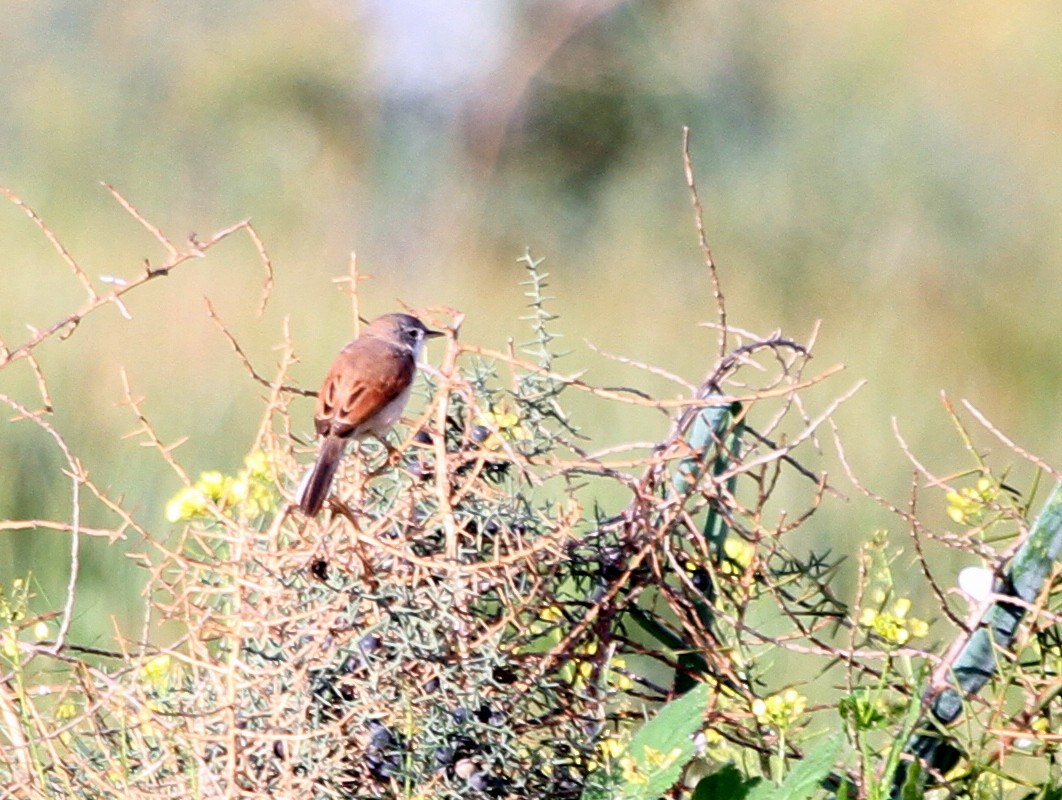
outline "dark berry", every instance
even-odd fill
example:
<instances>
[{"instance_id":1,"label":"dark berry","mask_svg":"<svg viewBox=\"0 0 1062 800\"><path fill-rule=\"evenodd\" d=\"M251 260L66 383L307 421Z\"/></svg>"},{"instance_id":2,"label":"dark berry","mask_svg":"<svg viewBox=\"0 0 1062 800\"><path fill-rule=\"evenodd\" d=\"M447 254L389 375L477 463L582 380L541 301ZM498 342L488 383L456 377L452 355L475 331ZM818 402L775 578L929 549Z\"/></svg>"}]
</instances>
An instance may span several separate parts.
<instances>
[{"instance_id":1,"label":"dark berry","mask_svg":"<svg viewBox=\"0 0 1062 800\"><path fill-rule=\"evenodd\" d=\"M500 666L495 666L492 670L492 677L495 682L502 684L511 684L516 682L518 678L517 674L512 670L506 667Z\"/></svg>"},{"instance_id":2,"label":"dark berry","mask_svg":"<svg viewBox=\"0 0 1062 800\"><path fill-rule=\"evenodd\" d=\"M370 732L370 748L377 750L385 749L395 742L393 734L389 728L376 720L372 720L368 724Z\"/></svg>"}]
</instances>

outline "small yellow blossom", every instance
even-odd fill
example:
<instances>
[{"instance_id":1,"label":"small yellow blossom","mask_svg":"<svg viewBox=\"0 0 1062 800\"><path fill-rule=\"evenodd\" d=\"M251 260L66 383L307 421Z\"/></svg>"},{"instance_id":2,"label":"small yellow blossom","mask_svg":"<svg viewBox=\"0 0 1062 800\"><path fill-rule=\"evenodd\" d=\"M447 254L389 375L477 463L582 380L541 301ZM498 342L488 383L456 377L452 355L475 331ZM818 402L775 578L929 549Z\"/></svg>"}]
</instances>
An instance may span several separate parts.
<instances>
[{"instance_id":1,"label":"small yellow blossom","mask_svg":"<svg viewBox=\"0 0 1062 800\"><path fill-rule=\"evenodd\" d=\"M898 598L893 603L891 610L877 610L869 606L862 610L859 619L860 626L871 630L887 642L896 645L903 645L913 638L923 637L928 634L928 623L923 620L908 616L912 602L907 598Z\"/></svg>"},{"instance_id":2,"label":"small yellow blossom","mask_svg":"<svg viewBox=\"0 0 1062 800\"><path fill-rule=\"evenodd\" d=\"M227 480L225 476L219 471L214 470L202 472L196 484L205 495L214 500L218 500L224 497Z\"/></svg>"},{"instance_id":3,"label":"small yellow blossom","mask_svg":"<svg viewBox=\"0 0 1062 800\"><path fill-rule=\"evenodd\" d=\"M644 750L644 755L647 765L657 770L665 770L676 762L681 756L682 752L681 748L675 747L666 754L651 747L645 745Z\"/></svg>"},{"instance_id":4,"label":"small yellow blossom","mask_svg":"<svg viewBox=\"0 0 1062 800\"><path fill-rule=\"evenodd\" d=\"M781 693L770 696L766 700L758 698L754 701L751 708L752 712L760 724L775 728L782 732L790 728L804 713L807 703L807 698L793 689L788 689Z\"/></svg>"},{"instance_id":5,"label":"small yellow blossom","mask_svg":"<svg viewBox=\"0 0 1062 800\"><path fill-rule=\"evenodd\" d=\"M487 449L496 450L501 448L503 439L512 442L520 442L531 438L530 433L521 425L519 416L509 409L506 403L499 403L477 418L477 423L490 430L489 435L483 440L482 445Z\"/></svg>"},{"instance_id":6,"label":"small yellow blossom","mask_svg":"<svg viewBox=\"0 0 1062 800\"><path fill-rule=\"evenodd\" d=\"M610 674L610 680L613 685L621 691L628 691L633 688L633 682L629 676L624 672L626 665L624 659L616 657L611 661L611 667L618 671Z\"/></svg>"},{"instance_id":7,"label":"small yellow blossom","mask_svg":"<svg viewBox=\"0 0 1062 800\"><path fill-rule=\"evenodd\" d=\"M1032 723L1029 730L1031 735L1018 738L1014 741L1016 747L1022 750L1032 750L1039 746L1042 742L1047 740L1051 733L1050 725L1047 717L1039 716Z\"/></svg>"},{"instance_id":8,"label":"small yellow blossom","mask_svg":"<svg viewBox=\"0 0 1062 800\"><path fill-rule=\"evenodd\" d=\"M55 712L56 720L60 723L66 722L75 718L78 712L77 706L73 703L68 701L58 705ZM69 731L60 734L59 738L62 743L69 746L72 741L72 737Z\"/></svg>"},{"instance_id":9,"label":"small yellow blossom","mask_svg":"<svg viewBox=\"0 0 1062 800\"><path fill-rule=\"evenodd\" d=\"M173 667L171 657L167 654L163 653L152 658L143 664L139 671L141 678L153 689L161 694L166 693L170 688L177 675L177 670Z\"/></svg>"},{"instance_id":10,"label":"small yellow blossom","mask_svg":"<svg viewBox=\"0 0 1062 800\"><path fill-rule=\"evenodd\" d=\"M56 716L57 720L64 721L69 720L75 717L77 713L77 706L72 702L67 701L60 704L56 709Z\"/></svg>"},{"instance_id":11,"label":"small yellow blossom","mask_svg":"<svg viewBox=\"0 0 1062 800\"><path fill-rule=\"evenodd\" d=\"M617 736L608 736L597 743L597 750L602 760L606 766L609 765L617 759L624 753L626 745L624 740ZM587 769L592 772L597 770L602 766L602 762L595 759L590 759L587 763Z\"/></svg>"},{"instance_id":12,"label":"small yellow blossom","mask_svg":"<svg viewBox=\"0 0 1062 800\"><path fill-rule=\"evenodd\" d=\"M141 668L141 675L149 679L155 679L164 674L169 670L171 663L171 657L167 654L163 653L147 661Z\"/></svg>"},{"instance_id":13,"label":"small yellow blossom","mask_svg":"<svg viewBox=\"0 0 1062 800\"><path fill-rule=\"evenodd\" d=\"M980 477L974 487L964 487L956 491L950 491L946 493L947 507L947 515L956 523L966 525L975 525L981 522L985 512L993 501L998 497L1000 489L998 484L987 477Z\"/></svg>"},{"instance_id":14,"label":"small yellow blossom","mask_svg":"<svg viewBox=\"0 0 1062 800\"><path fill-rule=\"evenodd\" d=\"M267 481L271 480L271 460L266 452L257 450L245 457L244 463L247 474L252 480L263 481Z\"/></svg>"},{"instance_id":15,"label":"small yellow blossom","mask_svg":"<svg viewBox=\"0 0 1062 800\"><path fill-rule=\"evenodd\" d=\"M11 660L15 660L18 656L19 651L17 638L12 630L8 629L0 633L0 651Z\"/></svg>"},{"instance_id":16,"label":"small yellow blossom","mask_svg":"<svg viewBox=\"0 0 1062 800\"><path fill-rule=\"evenodd\" d=\"M208 497L196 486L182 488L166 505L166 517L171 523L204 515L208 507Z\"/></svg>"},{"instance_id":17,"label":"small yellow blossom","mask_svg":"<svg viewBox=\"0 0 1062 800\"><path fill-rule=\"evenodd\" d=\"M556 622L562 620L563 616L559 607L555 605L550 605L543 609L540 614L541 619L548 622Z\"/></svg>"},{"instance_id":18,"label":"small yellow blossom","mask_svg":"<svg viewBox=\"0 0 1062 800\"><path fill-rule=\"evenodd\" d=\"M245 519L256 517L275 509L276 495L270 470L269 456L261 451L256 451L244 458L244 467L234 476L227 476L216 470L202 472L195 484L182 488L166 505L166 516L169 521L174 522L209 516L211 501L221 510L231 515L235 513Z\"/></svg>"},{"instance_id":19,"label":"small yellow blossom","mask_svg":"<svg viewBox=\"0 0 1062 800\"><path fill-rule=\"evenodd\" d=\"M623 780L630 785L644 785L648 783L649 777L640 768L636 760L629 754L624 756L618 761L622 771Z\"/></svg>"},{"instance_id":20,"label":"small yellow blossom","mask_svg":"<svg viewBox=\"0 0 1062 800\"><path fill-rule=\"evenodd\" d=\"M33 631L33 636L37 641L41 641L47 639L49 635L49 628L46 622L42 621L38 621L34 626Z\"/></svg>"},{"instance_id":21,"label":"small yellow blossom","mask_svg":"<svg viewBox=\"0 0 1062 800\"><path fill-rule=\"evenodd\" d=\"M613 759L618 758L624 752L625 746L624 742L620 738L613 736L609 736L603 740L598 744L598 748L605 758Z\"/></svg>"},{"instance_id":22,"label":"small yellow blossom","mask_svg":"<svg viewBox=\"0 0 1062 800\"><path fill-rule=\"evenodd\" d=\"M742 538L735 536L731 536L726 539L723 546L724 552L728 559L742 568L747 568L751 563L755 554L755 546L751 543Z\"/></svg>"}]
</instances>

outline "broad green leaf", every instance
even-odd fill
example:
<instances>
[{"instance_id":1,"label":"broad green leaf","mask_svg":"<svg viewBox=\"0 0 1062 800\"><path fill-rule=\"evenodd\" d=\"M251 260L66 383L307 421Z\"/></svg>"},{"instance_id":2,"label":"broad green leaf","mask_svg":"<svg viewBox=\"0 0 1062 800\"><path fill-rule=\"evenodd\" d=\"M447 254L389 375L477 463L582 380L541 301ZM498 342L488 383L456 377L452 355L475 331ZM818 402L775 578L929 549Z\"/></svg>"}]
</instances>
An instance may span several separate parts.
<instances>
[{"instance_id":1,"label":"broad green leaf","mask_svg":"<svg viewBox=\"0 0 1062 800\"><path fill-rule=\"evenodd\" d=\"M719 770L699 780L691 800L745 800L750 790L762 782L762 778L757 777L747 778L732 764L728 764Z\"/></svg>"},{"instance_id":2,"label":"broad green leaf","mask_svg":"<svg viewBox=\"0 0 1062 800\"><path fill-rule=\"evenodd\" d=\"M751 791L746 800L804 800L811 797L822 788L822 783L832 770L845 737L839 734L822 741L801 760L796 763L781 785L775 785L765 782Z\"/></svg>"}]
</instances>

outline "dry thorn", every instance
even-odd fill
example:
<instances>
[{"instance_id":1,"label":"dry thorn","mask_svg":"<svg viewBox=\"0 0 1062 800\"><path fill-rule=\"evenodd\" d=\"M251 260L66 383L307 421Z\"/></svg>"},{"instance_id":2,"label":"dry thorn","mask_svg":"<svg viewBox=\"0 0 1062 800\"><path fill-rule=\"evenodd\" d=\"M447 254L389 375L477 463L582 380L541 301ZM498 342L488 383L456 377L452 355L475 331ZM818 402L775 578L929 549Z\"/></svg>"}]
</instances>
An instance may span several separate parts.
<instances>
[{"instance_id":1,"label":"dry thorn","mask_svg":"<svg viewBox=\"0 0 1062 800\"><path fill-rule=\"evenodd\" d=\"M588 340L584 340L585 344L594 352L606 358L622 364L637 368L677 384L690 393L694 393L696 387L692 383L669 371L646 363L604 351Z\"/></svg>"},{"instance_id":2,"label":"dry thorn","mask_svg":"<svg viewBox=\"0 0 1062 800\"><path fill-rule=\"evenodd\" d=\"M69 573L60 626L57 634L54 647L56 653L62 647L72 622L76 590L80 566L81 504L81 487L87 480L87 475L56 428L40 415L34 413L17 401L0 392L0 401L16 411L25 419L32 421L52 439L63 454L69 468L68 475L71 481L71 507Z\"/></svg>"},{"instance_id":3,"label":"dry thorn","mask_svg":"<svg viewBox=\"0 0 1062 800\"><path fill-rule=\"evenodd\" d=\"M728 328L726 308L717 267L707 240L703 218L703 208L700 201L696 185L690 148L690 127L683 126L683 164L687 185L690 192L698 237L698 241L705 264L708 269L718 313L720 334L719 351L720 358L726 354L728 347Z\"/></svg>"},{"instance_id":4,"label":"dry thorn","mask_svg":"<svg viewBox=\"0 0 1062 800\"><path fill-rule=\"evenodd\" d=\"M113 304L122 312L124 308L121 299L124 295L157 278L167 276L178 266L191 259L204 257L206 251L238 230L248 230L257 247L261 244L248 222L244 221L216 232L207 242L196 242L192 250L185 252L177 252L163 266L153 267L145 261L145 269L137 278L129 281L113 277L108 281L117 287L102 297L93 291L87 303L61 320L44 329L31 328L31 336L27 341L13 349L7 348L0 352L0 369L13 361L24 357L44 341L54 336L64 339L69 337L78 327L81 321L104 305ZM263 250L259 248L267 276L266 284L267 290L271 285L271 267ZM123 315L129 315L126 308ZM46 234L52 234L46 228Z\"/></svg>"},{"instance_id":5,"label":"dry thorn","mask_svg":"<svg viewBox=\"0 0 1062 800\"><path fill-rule=\"evenodd\" d=\"M360 298L359 285L362 281L371 280L372 275L363 275L359 273L357 263L357 255L355 251L351 251L349 260L348 275L332 280L337 285L347 284L345 291L350 295L351 301L354 337L358 336L360 329L360 325L363 321L360 309Z\"/></svg>"},{"instance_id":6,"label":"dry thorn","mask_svg":"<svg viewBox=\"0 0 1062 800\"><path fill-rule=\"evenodd\" d=\"M967 400L963 400L962 404L981 424L984 428L1015 453L1029 461L1048 474L1052 475L1057 480L1062 478L1062 471L1053 468L1044 460L1016 443L1004 434L995 426L971 403Z\"/></svg>"},{"instance_id":7,"label":"dry thorn","mask_svg":"<svg viewBox=\"0 0 1062 800\"><path fill-rule=\"evenodd\" d=\"M282 391L303 396L316 397L318 392L304 389L293 385L279 385L263 376L257 372L235 337L220 318L208 297L204 297L209 317L213 321L227 341L253 380L273 391L278 389Z\"/></svg>"},{"instance_id":8,"label":"dry thorn","mask_svg":"<svg viewBox=\"0 0 1062 800\"><path fill-rule=\"evenodd\" d=\"M56 251L72 270L86 292L90 301L96 300L98 296L87 275L51 229L37 214L34 210L6 187L0 186L0 191L12 202L21 208L26 214L43 233Z\"/></svg>"},{"instance_id":9,"label":"dry thorn","mask_svg":"<svg viewBox=\"0 0 1062 800\"><path fill-rule=\"evenodd\" d=\"M102 186L114 197L121 206L157 240L168 253L170 261L177 261L181 253L168 237L162 232L160 228L145 218L117 189L107 182L101 182Z\"/></svg>"},{"instance_id":10,"label":"dry thorn","mask_svg":"<svg viewBox=\"0 0 1062 800\"><path fill-rule=\"evenodd\" d=\"M122 438L131 438L141 436L146 437L148 441L140 443L144 446L151 447L159 451L165 461L178 475L186 485L190 485L191 481L186 471L173 457L172 452L187 441L187 437L182 437L170 445L164 444L141 408L142 399L133 395L128 375L123 367L119 369L124 395L124 404L131 408L139 423L138 427L127 434Z\"/></svg>"},{"instance_id":11,"label":"dry thorn","mask_svg":"<svg viewBox=\"0 0 1062 800\"><path fill-rule=\"evenodd\" d=\"M245 221L244 226L260 257L265 274L261 298L256 311L256 316L261 316L264 312L273 290L274 282L273 266L264 244L257 231L249 221Z\"/></svg>"},{"instance_id":12,"label":"dry thorn","mask_svg":"<svg viewBox=\"0 0 1062 800\"><path fill-rule=\"evenodd\" d=\"M0 531L37 530L52 530L67 533L73 533L74 527L71 523L45 519L34 519L30 520L0 520ZM91 528L81 526L78 530L81 535L107 539L109 544L126 538L122 530Z\"/></svg>"},{"instance_id":13,"label":"dry thorn","mask_svg":"<svg viewBox=\"0 0 1062 800\"><path fill-rule=\"evenodd\" d=\"M465 344L461 346L462 351L479 355L534 373L545 376L571 387L586 392L603 399L651 408L677 409L710 407L737 402L743 403L786 395L821 383L844 369L843 365L836 365L811 378L778 388L743 394L723 394L707 399L700 398L682 399L645 399L637 393L631 395L595 386L581 380L577 375L565 375L553 372L533 362L486 347ZM733 368L739 361L738 356L727 361L727 369ZM766 343L756 343L755 347L770 346Z\"/></svg>"},{"instance_id":14,"label":"dry thorn","mask_svg":"<svg viewBox=\"0 0 1062 800\"><path fill-rule=\"evenodd\" d=\"M54 406L44 373L38 361L32 352L27 352L25 356L35 377L42 401L44 405L43 411L50 413L54 410Z\"/></svg>"}]
</instances>

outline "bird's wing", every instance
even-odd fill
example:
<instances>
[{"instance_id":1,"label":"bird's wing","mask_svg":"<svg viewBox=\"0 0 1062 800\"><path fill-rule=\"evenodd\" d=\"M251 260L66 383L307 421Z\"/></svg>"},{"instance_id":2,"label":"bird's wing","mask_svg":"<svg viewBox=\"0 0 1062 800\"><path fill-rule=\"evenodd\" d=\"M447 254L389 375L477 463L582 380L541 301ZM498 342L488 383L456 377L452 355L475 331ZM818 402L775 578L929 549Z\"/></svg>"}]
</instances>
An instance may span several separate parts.
<instances>
[{"instance_id":1,"label":"bird's wing","mask_svg":"<svg viewBox=\"0 0 1062 800\"><path fill-rule=\"evenodd\" d=\"M358 429L400 395L410 385L416 365L411 354L373 338L363 338L354 341L342 350L335 360L318 397L315 415L315 426L319 435L349 436L358 433Z\"/></svg>"}]
</instances>

